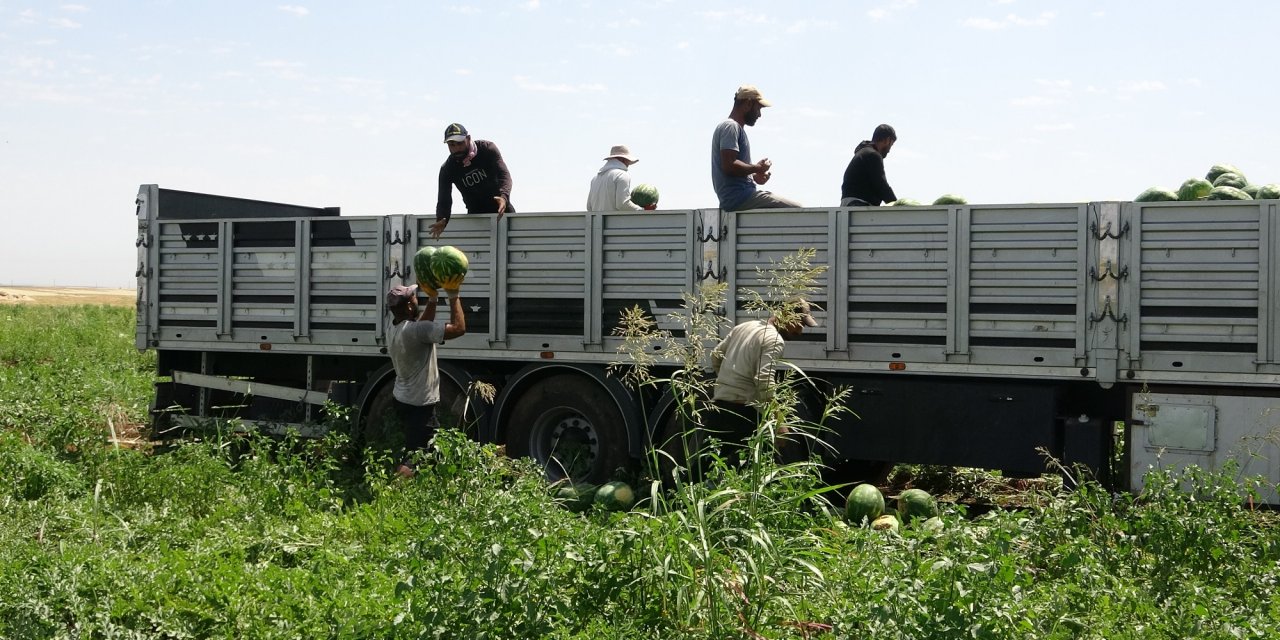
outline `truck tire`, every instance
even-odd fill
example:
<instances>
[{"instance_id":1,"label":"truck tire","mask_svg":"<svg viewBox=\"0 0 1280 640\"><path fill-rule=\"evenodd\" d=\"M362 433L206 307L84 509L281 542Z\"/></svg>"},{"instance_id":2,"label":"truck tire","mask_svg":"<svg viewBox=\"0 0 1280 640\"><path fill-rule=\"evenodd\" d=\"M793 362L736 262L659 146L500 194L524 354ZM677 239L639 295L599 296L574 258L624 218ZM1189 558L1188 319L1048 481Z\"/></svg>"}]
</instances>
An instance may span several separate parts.
<instances>
[{"instance_id":1,"label":"truck tire","mask_svg":"<svg viewBox=\"0 0 1280 640\"><path fill-rule=\"evenodd\" d=\"M366 408L362 413L356 435L357 445L361 448L398 451L404 446L404 438L395 409L395 402L393 394L394 376L384 382L373 395ZM457 424L457 417L454 411L461 411L463 391L449 376L440 375L440 402L437 406L437 416L440 420L440 428L463 428L473 439L475 430L473 425Z\"/></svg>"},{"instance_id":2,"label":"truck tire","mask_svg":"<svg viewBox=\"0 0 1280 640\"><path fill-rule=\"evenodd\" d=\"M608 481L618 468L628 468L631 464L626 430L621 412L609 393L592 380L572 374L561 374L548 377L533 384L516 401L506 421L506 451L512 457L529 456L543 466L549 479L553 481L568 478L574 481L598 484Z\"/></svg>"},{"instance_id":3,"label":"truck tire","mask_svg":"<svg viewBox=\"0 0 1280 640\"><path fill-rule=\"evenodd\" d=\"M684 420L677 412L671 411L661 425L656 442L657 475L666 488L675 488L681 482L701 482L703 475L704 457L696 454L703 451L706 444L705 435L701 428ZM678 470L681 477L675 477Z\"/></svg>"}]
</instances>

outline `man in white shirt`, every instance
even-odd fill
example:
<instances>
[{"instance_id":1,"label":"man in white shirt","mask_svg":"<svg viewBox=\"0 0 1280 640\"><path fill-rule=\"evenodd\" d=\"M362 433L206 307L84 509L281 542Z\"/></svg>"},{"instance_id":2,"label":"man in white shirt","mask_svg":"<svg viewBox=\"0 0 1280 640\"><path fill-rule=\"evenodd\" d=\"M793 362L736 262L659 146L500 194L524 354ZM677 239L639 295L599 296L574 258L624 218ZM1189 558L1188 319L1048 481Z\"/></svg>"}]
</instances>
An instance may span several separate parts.
<instances>
[{"instance_id":1,"label":"man in white shirt","mask_svg":"<svg viewBox=\"0 0 1280 640\"><path fill-rule=\"evenodd\" d=\"M427 301L420 314L416 317L418 285L400 286L391 287L386 296L386 306L394 316L387 334L388 353L396 373L393 390L394 404L405 435L406 457L397 467L397 474L411 478L416 472L408 457L427 446L439 425L435 411L436 405L440 400L440 388L435 345L466 334L465 317L458 290L446 290L449 303L450 317L447 323L442 324L435 321L438 293L435 289L426 289Z\"/></svg>"},{"instance_id":2,"label":"man in white shirt","mask_svg":"<svg viewBox=\"0 0 1280 640\"><path fill-rule=\"evenodd\" d=\"M587 205L587 211L601 211L652 210L656 208L656 203L643 208L631 201L631 180L627 168L639 161L625 145L616 145L611 148L609 155L604 158L605 163L591 182Z\"/></svg>"},{"instance_id":3,"label":"man in white shirt","mask_svg":"<svg viewBox=\"0 0 1280 640\"><path fill-rule=\"evenodd\" d=\"M783 314L775 314L766 320L752 320L741 323L734 327L712 352L712 365L717 375L714 393L714 405L707 421L708 430L727 443L742 443L756 430L759 419L759 407L769 402L774 395L774 370L783 353L785 340L799 338L805 326L816 327L817 323L811 314L809 302L798 300L786 305L790 308Z\"/></svg>"}]
</instances>

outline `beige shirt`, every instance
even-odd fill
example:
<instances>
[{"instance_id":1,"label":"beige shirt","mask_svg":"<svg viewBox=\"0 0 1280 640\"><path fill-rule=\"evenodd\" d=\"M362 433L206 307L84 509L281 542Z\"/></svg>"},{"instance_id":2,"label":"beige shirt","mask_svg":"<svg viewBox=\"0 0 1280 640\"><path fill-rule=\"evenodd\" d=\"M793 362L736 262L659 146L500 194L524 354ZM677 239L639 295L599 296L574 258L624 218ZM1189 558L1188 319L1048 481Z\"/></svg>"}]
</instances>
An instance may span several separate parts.
<instances>
[{"instance_id":1,"label":"beige shirt","mask_svg":"<svg viewBox=\"0 0 1280 640\"><path fill-rule=\"evenodd\" d=\"M784 349L784 341L777 329L766 321L754 320L741 323L734 327L712 352L712 365L717 374L714 399L742 404L761 403L773 398L774 365L781 359Z\"/></svg>"}]
</instances>

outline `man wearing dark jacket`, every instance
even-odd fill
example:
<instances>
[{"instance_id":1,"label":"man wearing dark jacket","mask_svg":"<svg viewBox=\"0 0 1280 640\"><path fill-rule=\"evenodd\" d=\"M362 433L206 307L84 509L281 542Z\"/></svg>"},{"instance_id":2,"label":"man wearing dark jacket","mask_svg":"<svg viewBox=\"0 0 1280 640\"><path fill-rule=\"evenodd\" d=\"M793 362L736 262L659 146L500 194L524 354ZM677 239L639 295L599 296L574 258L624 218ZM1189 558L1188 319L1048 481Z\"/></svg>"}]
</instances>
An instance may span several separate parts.
<instances>
[{"instance_id":1,"label":"man wearing dark jacket","mask_svg":"<svg viewBox=\"0 0 1280 640\"><path fill-rule=\"evenodd\" d=\"M469 214L484 213L497 213L500 219L506 212L516 212L509 202L512 183L511 176L499 150L494 143L486 140L473 141L465 127L456 122L446 127L444 136L450 155L441 167L439 175L439 188L435 222L430 229L433 239L438 239L451 218L452 200L452 187L457 187Z\"/></svg>"},{"instance_id":2,"label":"man wearing dark jacket","mask_svg":"<svg viewBox=\"0 0 1280 640\"><path fill-rule=\"evenodd\" d=\"M871 140L865 140L859 143L843 177L841 206L878 206L885 202L893 202L897 199L886 178L884 166L884 160L897 139L895 130L890 125L882 124L875 129Z\"/></svg>"}]
</instances>

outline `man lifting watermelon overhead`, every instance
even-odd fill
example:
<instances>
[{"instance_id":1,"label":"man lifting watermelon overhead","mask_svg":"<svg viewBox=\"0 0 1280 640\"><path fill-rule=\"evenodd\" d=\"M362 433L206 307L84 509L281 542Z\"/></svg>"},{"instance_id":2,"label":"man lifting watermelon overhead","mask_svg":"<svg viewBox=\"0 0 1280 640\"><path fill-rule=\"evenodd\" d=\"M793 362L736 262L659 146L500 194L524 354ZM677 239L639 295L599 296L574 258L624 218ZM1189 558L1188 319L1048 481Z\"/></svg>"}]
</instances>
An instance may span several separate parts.
<instances>
[{"instance_id":1,"label":"man lifting watermelon overhead","mask_svg":"<svg viewBox=\"0 0 1280 640\"><path fill-rule=\"evenodd\" d=\"M449 222L452 210L452 188L457 187L469 214L496 213L500 219L505 213L514 213L515 209L510 202L512 179L501 153L494 143L486 140L473 140L466 128L462 124L454 123L445 128L444 141L448 147L449 156L440 168L436 221L430 228L432 239L438 239Z\"/></svg>"},{"instance_id":2,"label":"man lifting watermelon overhead","mask_svg":"<svg viewBox=\"0 0 1280 640\"><path fill-rule=\"evenodd\" d=\"M459 293L469 265L466 255L455 247L447 246L438 249L428 245L417 252L413 261L413 269L418 281L417 285L392 287L386 295L386 306L393 316L392 324L388 331L388 350L396 374L393 388L394 406L405 436L406 456L396 468L398 474L409 478L415 474L413 453L428 447L439 425L435 407L440 402L440 387L435 345L466 334L465 316ZM446 323L438 323L435 318L439 290L443 288L448 298L449 318ZM427 297L418 315L418 293L420 289Z\"/></svg>"}]
</instances>

